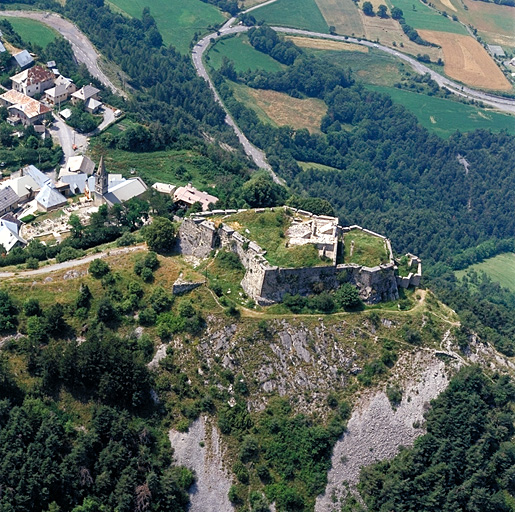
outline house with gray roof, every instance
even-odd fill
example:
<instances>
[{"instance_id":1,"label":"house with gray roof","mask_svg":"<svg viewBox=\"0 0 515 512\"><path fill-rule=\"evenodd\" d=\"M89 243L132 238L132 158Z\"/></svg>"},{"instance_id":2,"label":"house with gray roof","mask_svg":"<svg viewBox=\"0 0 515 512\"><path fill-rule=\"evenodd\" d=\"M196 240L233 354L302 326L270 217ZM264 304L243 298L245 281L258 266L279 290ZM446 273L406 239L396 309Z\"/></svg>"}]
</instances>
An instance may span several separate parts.
<instances>
[{"instance_id":1,"label":"house with gray roof","mask_svg":"<svg viewBox=\"0 0 515 512\"><path fill-rule=\"evenodd\" d=\"M17 208L19 204L20 200L19 196L17 195L11 187L7 185L0 189L0 215L7 213Z\"/></svg>"},{"instance_id":2,"label":"house with gray roof","mask_svg":"<svg viewBox=\"0 0 515 512\"><path fill-rule=\"evenodd\" d=\"M40 191L36 197L37 210L41 211L46 212L54 210L68 203L66 197L59 192L52 183L47 183Z\"/></svg>"},{"instance_id":3,"label":"house with gray roof","mask_svg":"<svg viewBox=\"0 0 515 512\"><path fill-rule=\"evenodd\" d=\"M50 178L37 168L33 165L29 165L22 168L21 172L22 176L31 176L32 178L37 184L40 189L46 184L51 182Z\"/></svg>"},{"instance_id":4,"label":"house with gray roof","mask_svg":"<svg viewBox=\"0 0 515 512\"><path fill-rule=\"evenodd\" d=\"M31 66L34 62L33 58L27 50L24 50L14 55L13 56L18 66L22 69L24 69Z\"/></svg>"},{"instance_id":5,"label":"house with gray roof","mask_svg":"<svg viewBox=\"0 0 515 512\"><path fill-rule=\"evenodd\" d=\"M0 245L4 248L7 253L16 246L23 246L27 243L20 235L19 231L22 223L16 219L11 214L7 214L0 218Z\"/></svg>"}]
</instances>

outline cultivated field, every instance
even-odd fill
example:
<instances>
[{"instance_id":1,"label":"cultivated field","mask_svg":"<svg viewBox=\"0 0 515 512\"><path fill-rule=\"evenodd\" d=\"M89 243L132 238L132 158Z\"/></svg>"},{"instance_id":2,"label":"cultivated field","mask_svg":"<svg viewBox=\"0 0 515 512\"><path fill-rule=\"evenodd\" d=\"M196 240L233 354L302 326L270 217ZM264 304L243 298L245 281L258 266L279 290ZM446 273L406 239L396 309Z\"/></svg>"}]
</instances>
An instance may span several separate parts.
<instances>
[{"instance_id":1,"label":"cultivated field","mask_svg":"<svg viewBox=\"0 0 515 512\"><path fill-rule=\"evenodd\" d=\"M216 43L209 51L209 65L215 69L220 69L224 56L234 62L235 69L239 72L245 71L249 69L254 70L261 69L272 72L281 70L284 66L268 55L253 48L248 41L248 37L244 34L240 34L230 38L219 39Z\"/></svg>"},{"instance_id":2,"label":"cultivated field","mask_svg":"<svg viewBox=\"0 0 515 512\"><path fill-rule=\"evenodd\" d=\"M515 49L515 10L513 7L472 0L433 0L436 8L447 12L451 15L455 14L462 22L477 28L482 38L488 43L511 47Z\"/></svg>"},{"instance_id":3,"label":"cultivated field","mask_svg":"<svg viewBox=\"0 0 515 512\"><path fill-rule=\"evenodd\" d=\"M351 0L314 0L318 6L328 26L334 26L337 34L354 35L357 37L364 37L365 33L359 10L355 3Z\"/></svg>"},{"instance_id":4,"label":"cultivated field","mask_svg":"<svg viewBox=\"0 0 515 512\"><path fill-rule=\"evenodd\" d=\"M349 51L363 53L369 53L369 48L358 44L342 42L343 41L336 41L306 37L290 36L286 36L285 39L292 41L295 45L299 47L323 50L345 51Z\"/></svg>"},{"instance_id":5,"label":"cultivated field","mask_svg":"<svg viewBox=\"0 0 515 512\"><path fill-rule=\"evenodd\" d=\"M473 270L477 272L485 272L493 281L497 282L502 286L508 288L513 292L515 292L515 253L505 253L486 260L485 261L471 266L464 270L455 272L458 278L462 278L469 270Z\"/></svg>"},{"instance_id":6,"label":"cultivated field","mask_svg":"<svg viewBox=\"0 0 515 512\"><path fill-rule=\"evenodd\" d=\"M277 0L277 1L264 7L259 9L253 13L257 19L266 21L269 25L279 25L325 33L329 31L328 26L314 0Z\"/></svg>"},{"instance_id":7,"label":"cultivated field","mask_svg":"<svg viewBox=\"0 0 515 512\"><path fill-rule=\"evenodd\" d=\"M382 19L376 16L372 17L366 16L361 12L360 14L364 28L366 39L373 41L378 41L383 44L391 47L395 46L399 47L402 45L401 50L405 53L415 56L419 54L427 54L435 63L439 58L443 58L443 54L439 48L419 45L411 41L404 33L399 23L391 18L386 19Z\"/></svg>"},{"instance_id":8,"label":"cultivated field","mask_svg":"<svg viewBox=\"0 0 515 512\"><path fill-rule=\"evenodd\" d=\"M450 137L457 129L464 133L478 129L489 129L496 132L504 129L515 136L515 117L464 104L451 100L444 99L390 87L366 86L373 90L390 95L395 102L403 105L415 115L422 126L444 138Z\"/></svg>"},{"instance_id":9,"label":"cultivated field","mask_svg":"<svg viewBox=\"0 0 515 512\"><path fill-rule=\"evenodd\" d=\"M217 8L200 0L154 0L150 2L146 0L110 0L109 2L130 16L140 18L145 7L150 6L151 15L155 18L158 28L166 45L172 44L182 53L188 53L190 43L195 32L204 33L208 31L208 27L222 22L225 18Z\"/></svg>"},{"instance_id":10,"label":"cultivated field","mask_svg":"<svg viewBox=\"0 0 515 512\"><path fill-rule=\"evenodd\" d=\"M444 71L450 77L473 87L507 91L512 90L512 86L484 48L471 36L427 30L418 30L421 37L442 47L444 58Z\"/></svg>"},{"instance_id":11,"label":"cultivated field","mask_svg":"<svg viewBox=\"0 0 515 512\"><path fill-rule=\"evenodd\" d=\"M327 107L323 101L311 98L305 99L299 99L288 96L290 95L269 90L254 89L244 86L236 86L234 89L236 98L247 106L255 110L259 118L264 122L268 122L278 126L290 126L296 129L306 128L311 132L319 132L321 120L326 113Z\"/></svg>"},{"instance_id":12,"label":"cultivated field","mask_svg":"<svg viewBox=\"0 0 515 512\"><path fill-rule=\"evenodd\" d=\"M406 0L386 0L390 9L394 6L402 9L406 23L416 29L423 29L463 34L467 34L466 30L461 24L439 14L424 4L418 1Z\"/></svg>"},{"instance_id":13,"label":"cultivated field","mask_svg":"<svg viewBox=\"0 0 515 512\"><path fill-rule=\"evenodd\" d=\"M25 42L34 43L44 48L51 42L55 40L58 33L40 22L34 20L22 18L2 18L0 15L0 19L7 19L11 24L15 30Z\"/></svg>"}]
</instances>

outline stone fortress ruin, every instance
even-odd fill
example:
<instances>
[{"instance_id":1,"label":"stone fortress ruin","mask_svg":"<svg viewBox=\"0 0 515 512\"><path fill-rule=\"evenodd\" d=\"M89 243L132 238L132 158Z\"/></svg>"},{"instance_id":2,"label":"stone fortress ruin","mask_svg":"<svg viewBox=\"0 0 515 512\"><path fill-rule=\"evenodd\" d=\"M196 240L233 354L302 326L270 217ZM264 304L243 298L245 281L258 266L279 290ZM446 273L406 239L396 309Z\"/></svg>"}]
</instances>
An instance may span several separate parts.
<instances>
[{"instance_id":1,"label":"stone fortress ruin","mask_svg":"<svg viewBox=\"0 0 515 512\"><path fill-rule=\"evenodd\" d=\"M245 274L241 283L243 290L260 305L268 305L282 301L285 294L306 296L324 290L333 290L347 282L357 287L363 301L370 304L399 299L399 289L419 285L421 278L421 259L409 253L404 257L405 275L400 275L398 262L394 259L390 239L356 225L347 227L340 226L336 217L318 216L308 212L284 206L284 210L292 219L286 232L284 245L290 247L312 244L317 250L321 263L314 266L299 266L292 263L291 267L272 265L267 258L267 251L230 225L233 218L244 212L253 212L257 215L279 209L227 210L217 210L195 214L183 220L178 233L178 249L180 253L200 258L208 257L213 250L221 249L236 253L245 269ZM343 247L344 234L356 230L382 240L389 261L370 267L354 263L337 263Z\"/></svg>"}]
</instances>

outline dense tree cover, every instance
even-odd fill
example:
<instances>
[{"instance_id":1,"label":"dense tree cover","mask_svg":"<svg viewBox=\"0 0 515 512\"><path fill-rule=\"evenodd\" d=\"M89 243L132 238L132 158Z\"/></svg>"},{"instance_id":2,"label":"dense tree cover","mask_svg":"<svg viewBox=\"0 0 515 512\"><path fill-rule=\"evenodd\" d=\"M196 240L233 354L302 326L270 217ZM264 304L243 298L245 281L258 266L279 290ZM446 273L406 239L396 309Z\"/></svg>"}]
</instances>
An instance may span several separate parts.
<instances>
[{"instance_id":1,"label":"dense tree cover","mask_svg":"<svg viewBox=\"0 0 515 512\"><path fill-rule=\"evenodd\" d=\"M327 427L315 425L310 418L302 414L295 414L290 400L277 398L271 400L265 410L258 414L254 421L250 416L242 399L233 407L226 407L219 412L219 427L223 433L233 435L239 439L239 461L232 467L239 482L244 485L235 486L229 496L234 504L241 504L246 501L246 486L251 478L258 478L265 485L264 492L270 503L275 502L278 511L303 511L313 506L314 500L325 488L333 445L344 430L350 411L348 404L335 400L332 417Z\"/></svg>"},{"instance_id":2,"label":"dense tree cover","mask_svg":"<svg viewBox=\"0 0 515 512\"><path fill-rule=\"evenodd\" d=\"M46 399L26 396L22 403L15 405L6 400L0 401L0 484L2 488L0 503L1 510L21 512L54 510L83 511L119 510L127 512L149 510L174 512L186 510L188 499L186 491L193 481L192 475L188 470L171 466L170 451L159 437L158 432L143 420L134 420L127 413L115 408L99 405L94 407L93 416L86 429L77 430L73 428L72 417L59 410Z\"/></svg>"},{"instance_id":3,"label":"dense tree cover","mask_svg":"<svg viewBox=\"0 0 515 512\"><path fill-rule=\"evenodd\" d=\"M249 40L252 46L258 50L271 56L271 57L284 64L291 65L303 52L294 44L290 41L285 41L279 37L275 31L266 25L264 25L258 28L251 28L248 33Z\"/></svg>"},{"instance_id":4,"label":"dense tree cover","mask_svg":"<svg viewBox=\"0 0 515 512\"><path fill-rule=\"evenodd\" d=\"M456 511L471 512L500 512L513 510L513 497L515 493L515 444L513 440L515 416L512 407L515 397L515 388L509 377L496 375L491 380L476 367L463 368L452 380L447 390L432 402L432 406L426 416L427 433L416 440L413 449L404 449L394 460L380 462L361 471L359 489L369 510L384 512L394 510L400 512Z\"/></svg>"},{"instance_id":5,"label":"dense tree cover","mask_svg":"<svg viewBox=\"0 0 515 512\"><path fill-rule=\"evenodd\" d=\"M416 118L401 106L393 103L389 97L367 90L359 85L348 87L352 79L342 79L342 68L325 67L323 62L299 59L285 71L271 74L261 71L243 76L250 86L276 89L296 96L299 92L323 98L329 107L321 123L323 134L311 134L305 129L294 130L288 127L273 128L260 122L255 114L232 98L229 91L222 83L220 88L227 104L245 132L253 142L266 150L271 164L279 175L285 178L293 191L300 190L312 196L325 198L332 204L343 223L364 225L390 236L399 252L412 251L431 263L437 261L451 263L459 252L490 240L511 237L515 229L514 219L506 205L510 204L515 177L511 171L515 164L515 139L507 134L478 131L467 134L457 133L448 140L443 140L418 125ZM300 169L298 160L333 166L335 170ZM468 174L458 160L458 154L464 155L470 165ZM298 73L302 69L320 69L319 73ZM314 91L306 85L312 82L315 86ZM326 79L324 70L331 70Z\"/></svg>"},{"instance_id":6,"label":"dense tree cover","mask_svg":"<svg viewBox=\"0 0 515 512\"><path fill-rule=\"evenodd\" d=\"M150 250L160 253L169 253L174 249L176 238L176 227L170 220L164 217L155 217L150 225L145 227L144 232L144 237Z\"/></svg>"},{"instance_id":7,"label":"dense tree cover","mask_svg":"<svg viewBox=\"0 0 515 512\"><path fill-rule=\"evenodd\" d=\"M129 108L139 113L146 122L158 122L164 126L169 140L184 133L200 135L200 124L206 127L215 127L219 131L224 132L224 111L213 100L212 95L202 78L197 77L189 57L180 55L173 47L163 48L155 39L156 28L154 20L148 11L144 12L143 21L112 12L104 2L83 2L79 0L70 0L64 8L65 14L74 20L106 57L117 63L128 77L128 84L135 89Z\"/></svg>"}]
</instances>

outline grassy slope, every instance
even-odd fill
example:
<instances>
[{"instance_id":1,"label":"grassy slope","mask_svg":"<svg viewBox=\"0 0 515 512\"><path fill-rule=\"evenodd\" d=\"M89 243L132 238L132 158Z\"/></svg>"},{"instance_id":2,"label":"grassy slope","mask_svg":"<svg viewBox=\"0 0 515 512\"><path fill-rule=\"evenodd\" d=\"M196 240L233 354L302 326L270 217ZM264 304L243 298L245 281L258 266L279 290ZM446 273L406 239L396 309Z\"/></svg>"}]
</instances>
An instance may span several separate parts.
<instances>
[{"instance_id":1,"label":"grassy slope","mask_svg":"<svg viewBox=\"0 0 515 512\"><path fill-rule=\"evenodd\" d=\"M515 253L507 253L505 254L501 254L477 264L472 265L465 270L457 271L456 274L458 278L462 278L469 270L473 270L477 272L485 272L493 281L497 282L502 286L508 288L513 292L515 292Z\"/></svg>"},{"instance_id":2,"label":"grassy slope","mask_svg":"<svg viewBox=\"0 0 515 512\"><path fill-rule=\"evenodd\" d=\"M368 86L376 91L390 95L395 102L400 103L416 115L420 123L429 130L434 132L443 137L448 137L458 129L462 132L467 132L477 129L490 129L495 132L504 129L515 136L515 117L491 111L441 98L433 97L391 87Z\"/></svg>"},{"instance_id":3,"label":"grassy slope","mask_svg":"<svg viewBox=\"0 0 515 512\"><path fill-rule=\"evenodd\" d=\"M439 31L456 33L466 35L467 33L464 27L457 22L436 13L430 8L420 2L414 2L410 0L387 0L387 3L390 8L394 6L402 9L406 23L416 29L425 29Z\"/></svg>"},{"instance_id":4,"label":"grassy slope","mask_svg":"<svg viewBox=\"0 0 515 512\"><path fill-rule=\"evenodd\" d=\"M318 8L314 0L278 0L278 1L257 10L253 14L257 20L263 20L270 24L278 24L295 28L312 30L317 32L328 33L328 26Z\"/></svg>"},{"instance_id":5,"label":"grassy slope","mask_svg":"<svg viewBox=\"0 0 515 512\"><path fill-rule=\"evenodd\" d=\"M10 22L14 29L24 41L39 45L44 48L51 42L56 39L57 33L45 25L37 21L23 18L2 18L0 15L0 19L5 19Z\"/></svg>"},{"instance_id":6,"label":"grassy slope","mask_svg":"<svg viewBox=\"0 0 515 512\"><path fill-rule=\"evenodd\" d=\"M150 6L151 14L155 19L159 30L165 43L174 45L181 53L188 53L189 45L195 32L207 32L208 26L220 23L225 19L218 9L211 5L198 0L154 0L150 2L146 0L110 0L111 3L129 15L134 17L141 18L143 7Z\"/></svg>"},{"instance_id":7,"label":"grassy slope","mask_svg":"<svg viewBox=\"0 0 515 512\"><path fill-rule=\"evenodd\" d=\"M283 66L271 57L253 48L248 41L248 37L242 34L234 37L218 40L209 52L209 63L212 68L217 69L221 67L223 57L226 57L234 62L235 69L239 72L243 72L249 69L253 70L262 69L266 71L273 72L281 70Z\"/></svg>"}]
</instances>

